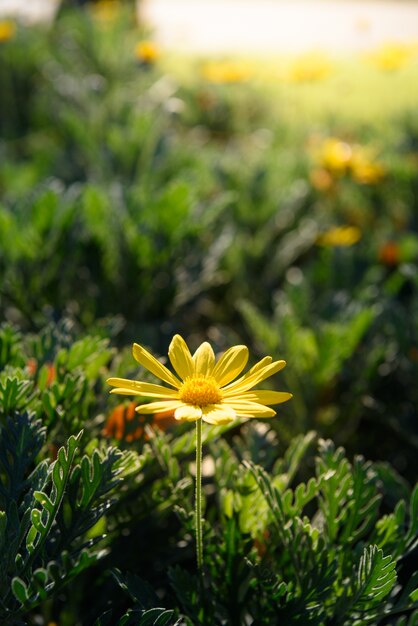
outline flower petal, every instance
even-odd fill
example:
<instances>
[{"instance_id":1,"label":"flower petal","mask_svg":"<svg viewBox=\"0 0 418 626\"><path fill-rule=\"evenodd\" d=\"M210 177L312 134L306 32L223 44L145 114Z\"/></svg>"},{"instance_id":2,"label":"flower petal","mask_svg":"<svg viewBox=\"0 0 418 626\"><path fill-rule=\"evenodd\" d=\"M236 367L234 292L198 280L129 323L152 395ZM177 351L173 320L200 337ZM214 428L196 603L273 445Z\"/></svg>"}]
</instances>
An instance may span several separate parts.
<instances>
[{"instance_id":1,"label":"flower petal","mask_svg":"<svg viewBox=\"0 0 418 626\"><path fill-rule=\"evenodd\" d=\"M112 389L110 393L116 393L124 395L139 395L147 397L151 397L170 398L170 397L177 398L178 394L177 390L170 389L162 386L149 383L119 378L108 378L107 383L118 388Z\"/></svg>"},{"instance_id":2,"label":"flower petal","mask_svg":"<svg viewBox=\"0 0 418 626\"><path fill-rule=\"evenodd\" d=\"M247 376L251 375L255 373L266 366L271 364L273 360L271 356L266 356L254 365L246 374Z\"/></svg>"},{"instance_id":3,"label":"flower petal","mask_svg":"<svg viewBox=\"0 0 418 626\"><path fill-rule=\"evenodd\" d=\"M157 377L178 389L182 384L180 380L176 377L163 365L150 353L141 346L135 343L133 346L133 355L137 362L147 369Z\"/></svg>"},{"instance_id":4,"label":"flower petal","mask_svg":"<svg viewBox=\"0 0 418 626\"><path fill-rule=\"evenodd\" d=\"M233 401L235 402L228 401L228 405L236 412L237 416L242 417L242 416L251 417L272 417L277 414L274 410L261 404L255 402L243 401Z\"/></svg>"},{"instance_id":5,"label":"flower petal","mask_svg":"<svg viewBox=\"0 0 418 626\"><path fill-rule=\"evenodd\" d=\"M174 416L176 420L195 421L202 417L202 408L191 405L183 405L175 410Z\"/></svg>"},{"instance_id":6,"label":"flower petal","mask_svg":"<svg viewBox=\"0 0 418 626\"><path fill-rule=\"evenodd\" d=\"M272 362L272 357L270 356L266 356L258 362L247 371L244 376L243 376L234 382L233 385L237 385L243 381L250 376L254 374L265 367L266 366L271 364ZM229 386L232 387L232 385Z\"/></svg>"},{"instance_id":7,"label":"flower petal","mask_svg":"<svg viewBox=\"0 0 418 626\"><path fill-rule=\"evenodd\" d=\"M236 400L239 401L246 401L255 402L259 403L263 405L274 405L282 403L287 401L293 397L293 394L286 392L271 391L259 390L252 390L254 391L245 392L241 394L237 393ZM227 400L228 404L233 404L235 396L229 396Z\"/></svg>"},{"instance_id":8,"label":"flower petal","mask_svg":"<svg viewBox=\"0 0 418 626\"><path fill-rule=\"evenodd\" d=\"M127 388L117 388L115 389L111 389L109 393L111 394L124 395L130 396L135 395L143 395L139 393Z\"/></svg>"},{"instance_id":9,"label":"flower petal","mask_svg":"<svg viewBox=\"0 0 418 626\"><path fill-rule=\"evenodd\" d=\"M192 377L194 373L194 363L189 349L183 338L178 334L173 337L169 347L168 355L173 367L180 377L184 380L189 377Z\"/></svg>"},{"instance_id":10,"label":"flower petal","mask_svg":"<svg viewBox=\"0 0 418 626\"><path fill-rule=\"evenodd\" d=\"M215 361L215 356L212 348L208 342L203 342L199 347L194 354L193 358L195 369L195 375L207 376L211 376L213 369Z\"/></svg>"},{"instance_id":11,"label":"flower petal","mask_svg":"<svg viewBox=\"0 0 418 626\"><path fill-rule=\"evenodd\" d=\"M158 412L174 410L183 405L180 401L170 400L165 401L158 401L140 405L136 407L135 411L142 414L149 414Z\"/></svg>"},{"instance_id":12,"label":"flower petal","mask_svg":"<svg viewBox=\"0 0 418 626\"><path fill-rule=\"evenodd\" d=\"M223 354L213 370L212 375L221 387L229 383L241 373L247 363L249 354L247 346L239 345L230 348Z\"/></svg>"},{"instance_id":13,"label":"flower petal","mask_svg":"<svg viewBox=\"0 0 418 626\"><path fill-rule=\"evenodd\" d=\"M209 405L203 408L202 409L202 419L206 422L215 425L219 425L229 423L235 420L237 416L236 413L232 407L221 404L216 404L212 405Z\"/></svg>"},{"instance_id":14,"label":"flower petal","mask_svg":"<svg viewBox=\"0 0 418 626\"><path fill-rule=\"evenodd\" d=\"M226 398L248 390L267 378L278 372L286 366L286 362L282 360L273 362L252 372L251 370L241 378L222 389L223 395Z\"/></svg>"}]
</instances>

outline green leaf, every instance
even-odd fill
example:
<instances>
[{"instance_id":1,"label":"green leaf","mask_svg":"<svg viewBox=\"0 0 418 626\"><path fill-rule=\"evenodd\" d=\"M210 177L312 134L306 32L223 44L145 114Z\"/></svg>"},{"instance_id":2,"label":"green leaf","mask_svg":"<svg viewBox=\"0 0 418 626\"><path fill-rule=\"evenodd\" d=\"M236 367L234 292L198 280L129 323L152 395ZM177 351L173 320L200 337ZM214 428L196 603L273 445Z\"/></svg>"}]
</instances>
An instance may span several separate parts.
<instances>
[{"instance_id":1,"label":"green leaf","mask_svg":"<svg viewBox=\"0 0 418 626\"><path fill-rule=\"evenodd\" d=\"M14 413L23 411L29 407L35 396L33 392L33 381L21 380L15 377L6 377L3 381L0 377L0 417L2 416L7 417Z\"/></svg>"},{"instance_id":2,"label":"green leaf","mask_svg":"<svg viewBox=\"0 0 418 626\"><path fill-rule=\"evenodd\" d=\"M12 581L12 589L13 593L18 601L23 605L29 600L28 594L28 590L26 585L22 579L15 577Z\"/></svg>"},{"instance_id":3,"label":"green leaf","mask_svg":"<svg viewBox=\"0 0 418 626\"><path fill-rule=\"evenodd\" d=\"M352 476L350 470L350 466L344 455L344 450L340 448L335 449L334 445L331 441L319 440L319 456L316 461L316 467L317 479L320 485L320 491L319 504L326 523L326 528L330 541L334 541L338 533L339 527L341 523L345 518L346 510L345 506L350 492L352 488Z\"/></svg>"},{"instance_id":4,"label":"green leaf","mask_svg":"<svg viewBox=\"0 0 418 626\"><path fill-rule=\"evenodd\" d=\"M141 609L145 610L154 606L158 602L158 598L151 586L137 575L129 573L123 573L117 569L113 569L112 574L115 579L122 590L129 594L132 599L136 602Z\"/></svg>"},{"instance_id":5,"label":"green leaf","mask_svg":"<svg viewBox=\"0 0 418 626\"><path fill-rule=\"evenodd\" d=\"M390 555L384 556L383 551L374 545L365 548L359 563L356 575L356 580L354 586L354 601L351 608L352 612L361 611L363 612L375 607L389 594L395 583L397 577L395 567L396 563Z\"/></svg>"},{"instance_id":6,"label":"green leaf","mask_svg":"<svg viewBox=\"0 0 418 626\"><path fill-rule=\"evenodd\" d=\"M32 525L29 529L27 537L27 544L30 549L28 556L25 563L25 569L27 569L40 553L47 539L49 533L60 508L68 480L72 469L75 453L78 447L82 435L82 431L76 436L71 436L68 441L66 448L61 447L58 452L57 459L52 466L52 489L50 498L43 503L42 499L38 500L42 505L44 513L41 518L41 512L36 510L32 511Z\"/></svg>"},{"instance_id":7,"label":"green leaf","mask_svg":"<svg viewBox=\"0 0 418 626\"><path fill-rule=\"evenodd\" d=\"M418 589L417 587L414 591L409 594L409 597L412 602L418 602Z\"/></svg>"},{"instance_id":8,"label":"green leaf","mask_svg":"<svg viewBox=\"0 0 418 626\"><path fill-rule=\"evenodd\" d=\"M356 543L369 532L377 519L379 506L381 499L381 495L376 492L376 475L372 468L371 463L365 463L361 456L355 457L352 469L352 487L349 494L347 494L347 504L344 515L341 522L341 532L340 541L348 546Z\"/></svg>"}]
</instances>

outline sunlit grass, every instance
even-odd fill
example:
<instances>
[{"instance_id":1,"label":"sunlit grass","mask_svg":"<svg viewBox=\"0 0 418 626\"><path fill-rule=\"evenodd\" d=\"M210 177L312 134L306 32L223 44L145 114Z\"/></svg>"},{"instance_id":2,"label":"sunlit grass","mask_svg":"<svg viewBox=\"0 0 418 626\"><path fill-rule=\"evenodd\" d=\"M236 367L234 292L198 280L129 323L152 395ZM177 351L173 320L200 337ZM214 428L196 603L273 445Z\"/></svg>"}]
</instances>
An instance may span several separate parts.
<instances>
[{"instance_id":1,"label":"sunlit grass","mask_svg":"<svg viewBox=\"0 0 418 626\"><path fill-rule=\"evenodd\" d=\"M369 63L366 55L357 54L345 58L328 56L329 67L327 73L312 73L313 79L292 80L291 70L297 60L295 56L269 58L233 59L250 63L254 70L253 75L248 81L255 91L268 97L283 120L292 125L297 125L336 119L342 124L355 124L387 127L388 122L405 112L416 108L418 103L418 61L417 56L406 66L391 72L382 71ZM181 83L192 84L202 80L200 69L208 59L175 54L171 54L162 61L164 69L174 75Z\"/></svg>"}]
</instances>

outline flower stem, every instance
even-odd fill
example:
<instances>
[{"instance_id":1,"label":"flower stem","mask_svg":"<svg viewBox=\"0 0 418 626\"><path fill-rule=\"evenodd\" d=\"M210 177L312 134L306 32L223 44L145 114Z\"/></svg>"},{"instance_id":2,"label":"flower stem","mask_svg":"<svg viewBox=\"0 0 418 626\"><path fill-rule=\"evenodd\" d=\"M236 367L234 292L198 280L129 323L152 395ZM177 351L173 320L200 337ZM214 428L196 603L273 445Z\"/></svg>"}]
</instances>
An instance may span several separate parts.
<instances>
[{"instance_id":1,"label":"flower stem","mask_svg":"<svg viewBox=\"0 0 418 626\"><path fill-rule=\"evenodd\" d=\"M202 496L201 492L202 478L202 419L198 419L196 422L196 479L195 502L195 518L196 540L196 548L197 566L200 573L202 572L203 556L202 529Z\"/></svg>"}]
</instances>

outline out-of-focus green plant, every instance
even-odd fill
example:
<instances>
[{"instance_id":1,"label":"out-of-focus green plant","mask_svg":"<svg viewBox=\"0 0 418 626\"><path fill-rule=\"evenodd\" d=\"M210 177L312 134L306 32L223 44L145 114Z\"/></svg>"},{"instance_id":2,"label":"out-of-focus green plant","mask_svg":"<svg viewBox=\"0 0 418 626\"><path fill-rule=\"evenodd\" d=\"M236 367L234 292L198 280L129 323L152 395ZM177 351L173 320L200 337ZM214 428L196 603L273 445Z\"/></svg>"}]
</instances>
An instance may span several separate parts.
<instances>
[{"instance_id":1,"label":"out-of-focus green plant","mask_svg":"<svg viewBox=\"0 0 418 626\"><path fill-rule=\"evenodd\" d=\"M292 432L312 426L353 450L360 450L375 459L384 458L395 464L399 470L413 477L417 447L412 406L417 400L412 381L417 374L417 362L411 349L417 343L415 280L408 270L408 264L400 262L401 245L394 247L398 259L389 271L377 267L362 275L357 272L363 251L355 257L351 248L319 251L319 257L306 273L297 265L287 271L286 286L275 294L273 312L268 316L248 300L240 301L239 307L250 333L259 342L260 350L294 355L292 366L285 373L289 386L297 391L292 408ZM389 444L395 437L398 442L388 458ZM330 289L321 293L319 286L322 282L328 284ZM286 434L287 422L283 426L282 435ZM322 253L326 254L327 262L321 259ZM402 455L397 454L398 446L402 449ZM380 427L374 432L377 422Z\"/></svg>"}]
</instances>

